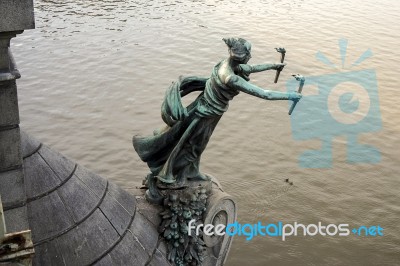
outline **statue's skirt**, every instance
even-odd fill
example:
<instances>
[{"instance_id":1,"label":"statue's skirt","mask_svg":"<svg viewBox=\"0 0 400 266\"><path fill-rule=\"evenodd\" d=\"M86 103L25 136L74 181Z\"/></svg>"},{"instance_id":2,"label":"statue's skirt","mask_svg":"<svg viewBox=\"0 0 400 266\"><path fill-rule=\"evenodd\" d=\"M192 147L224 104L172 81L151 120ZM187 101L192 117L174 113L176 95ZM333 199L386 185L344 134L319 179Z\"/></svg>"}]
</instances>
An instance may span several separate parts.
<instances>
[{"instance_id":1,"label":"statue's skirt","mask_svg":"<svg viewBox=\"0 0 400 266\"><path fill-rule=\"evenodd\" d=\"M179 95L177 97L177 92L185 95L185 89L191 91L204 89L206 79L188 79L182 78L177 82L172 84L166 95L163 105L162 112L163 119L169 126L165 129L159 132L155 132L153 136L145 137L133 137L133 144L136 151L142 160L147 163L153 175L158 176L159 179L167 183L198 177L200 173L199 170L199 163L201 155L205 148L213 132L221 117L220 115L205 115L204 109L206 105L203 92L186 108L183 111ZM189 85L194 82L197 89ZM180 109L177 112L176 108Z\"/></svg>"}]
</instances>

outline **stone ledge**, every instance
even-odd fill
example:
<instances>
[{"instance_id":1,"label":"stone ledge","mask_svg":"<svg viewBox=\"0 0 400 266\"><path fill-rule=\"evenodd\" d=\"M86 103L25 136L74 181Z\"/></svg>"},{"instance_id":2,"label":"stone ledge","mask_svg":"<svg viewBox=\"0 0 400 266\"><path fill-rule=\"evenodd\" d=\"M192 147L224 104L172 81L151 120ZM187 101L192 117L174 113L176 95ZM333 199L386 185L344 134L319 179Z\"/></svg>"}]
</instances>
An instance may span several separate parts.
<instances>
[{"instance_id":1,"label":"stone ledge","mask_svg":"<svg viewBox=\"0 0 400 266\"><path fill-rule=\"evenodd\" d=\"M22 165L22 159L20 139L20 131L19 127L15 127L7 130L0 131L0 140L1 138L0 147L0 172L6 171L15 168Z\"/></svg>"},{"instance_id":2,"label":"stone ledge","mask_svg":"<svg viewBox=\"0 0 400 266\"><path fill-rule=\"evenodd\" d=\"M22 30L29 29L35 29L33 0L2 0L0 3L0 17L2 18L2 22L0 25L0 32L6 32Z\"/></svg>"},{"instance_id":3,"label":"stone ledge","mask_svg":"<svg viewBox=\"0 0 400 266\"><path fill-rule=\"evenodd\" d=\"M19 111L18 106L17 89L15 81L9 82L0 82L0 112L1 116L0 117L0 127L7 126L15 125L19 124Z\"/></svg>"}]
</instances>

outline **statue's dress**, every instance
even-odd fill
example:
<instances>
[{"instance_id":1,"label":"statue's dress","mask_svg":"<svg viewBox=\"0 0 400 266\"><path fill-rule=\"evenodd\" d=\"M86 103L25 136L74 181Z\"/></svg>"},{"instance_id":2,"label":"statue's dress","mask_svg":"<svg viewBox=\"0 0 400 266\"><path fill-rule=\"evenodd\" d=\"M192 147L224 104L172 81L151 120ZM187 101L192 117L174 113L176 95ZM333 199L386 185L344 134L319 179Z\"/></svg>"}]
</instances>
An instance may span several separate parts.
<instances>
[{"instance_id":1,"label":"statue's dress","mask_svg":"<svg viewBox=\"0 0 400 266\"><path fill-rule=\"evenodd\" d=\"M168 126L167 130L156 133L152 136L146 137L133 137L133 144L136 151L142 160L147 163L153 175L158 177L158 179L166 183L180 182L192 178L200 178L199 165L200 158L213 132L222 115L228 108L230 100L240 92L236 89L228 87L222 83L218 76L218 71L222 61L214 67L210 78L188 77L181 77L170 86L166 93L161 112L163 120ZM182 97L193 91L202 91L200 95L186 108L182 106L181 97Z\"/></svg>"}]
</instances>

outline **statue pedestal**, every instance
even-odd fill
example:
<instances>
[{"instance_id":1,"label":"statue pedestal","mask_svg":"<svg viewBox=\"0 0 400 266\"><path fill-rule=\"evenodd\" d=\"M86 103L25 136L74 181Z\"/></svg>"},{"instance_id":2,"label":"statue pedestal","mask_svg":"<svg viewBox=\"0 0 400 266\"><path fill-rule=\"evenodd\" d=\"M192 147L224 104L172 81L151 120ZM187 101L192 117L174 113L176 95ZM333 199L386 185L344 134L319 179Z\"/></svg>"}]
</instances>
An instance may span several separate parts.
<instances>
[{"instance_id":1,"label":"statue pedestal","mask_svg":"<svg viewBox=\"0 0 400 266\"><path fill-rule=\"evenodd\" d=\"M211 177L211 180L205 181L188 181L184 187L174 188L162 187L159 192L163 199L159 205L162 208L159 213L161 219L158 230L162 238L166 245L165 256L172 264L179 265L223 265L227 257L232 241L232 237L228 235L208 235L203 232L204 226L208 224L215 226L221 224L225 226L236 221L236 205L231 196L224 192L220 184L215 178ZM194 229L203 224L200 230Z\"/></svg>"},{"instance_id":2,"label":"statue pedestal","mask_svg":"<svg viewBox=\"0 0 400 266\"><path fill-rule=\"evenodd\" d=\"M212 188L211 193L207 200L207 209L204 216L204 224L214 224L212 225L222 224L227 225L235 222L237 218L237 213L236 204L231 196L224 191L218 181L214 178L212 178ZM232 243L233 237L226 235L220 236L203 236L207 249L207 257L202 265L223 265L225 262Z\"/></svg>"}]
</instances>

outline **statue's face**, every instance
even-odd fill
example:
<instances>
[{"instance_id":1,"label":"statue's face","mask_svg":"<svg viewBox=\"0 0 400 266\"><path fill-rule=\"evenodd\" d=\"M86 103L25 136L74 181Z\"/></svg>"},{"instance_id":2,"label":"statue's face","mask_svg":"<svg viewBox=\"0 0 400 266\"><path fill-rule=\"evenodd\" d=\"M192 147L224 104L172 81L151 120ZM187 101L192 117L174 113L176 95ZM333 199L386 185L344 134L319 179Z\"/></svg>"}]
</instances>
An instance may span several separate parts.
<instances>
[{"instance_id":1,"label":"statue's face","mask_svg":"<svg viewBox=\"0 0 400 266\"><path fill-rule=\"evenodd\" d=\"M251 54L249 52L248 54L243 60L243 64L247 64L248 62L251 58Z\"/></svg>"},{"instance_id":2,"label":"statue's face","mask_svg":"<svg viewBox=\"0 0 400 266\"><path fill-rule=\"evenodd\" d=\"M248 52L248 53L244 60L243 59L245 65L251 58L251 44L248 42L247 41L244 45L246 48Z\"/></svg>"},{"instance_id":3,"label":"statue's face","mask_svg":"<svg viewBox=\"0 0 400 266\"><path fill-rule=\"evenodd\" d=\"M229 52L230 52L231 57L233 57L235 61L239 62L241 64L247 64L251 57L251 44L248 42L246 42L242 44L238 44L234 47L230 48ZM243 57L242 58L242 54L247 54ZM237 58L239 57L240 59Z\"/></svg>"}]
</instances>

